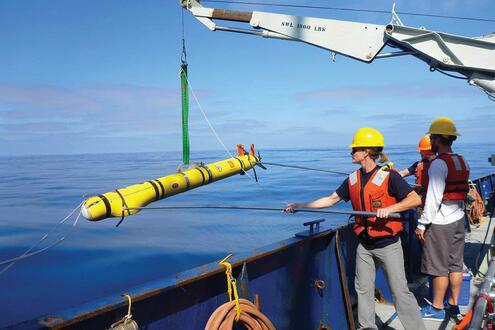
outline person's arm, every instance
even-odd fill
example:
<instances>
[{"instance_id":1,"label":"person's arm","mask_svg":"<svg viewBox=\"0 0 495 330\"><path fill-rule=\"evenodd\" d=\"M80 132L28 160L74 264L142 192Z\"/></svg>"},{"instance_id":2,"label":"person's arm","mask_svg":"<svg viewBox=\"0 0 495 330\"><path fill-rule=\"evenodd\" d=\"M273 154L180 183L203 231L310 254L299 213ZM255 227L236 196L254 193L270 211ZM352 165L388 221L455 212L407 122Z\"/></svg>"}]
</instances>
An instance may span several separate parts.
<instances>
[{"instance_id":1,"label":"person's arm","mask_svg":"<svg viewBox=\"0 0 495 330\"><path fill-rule=\"evenodd\" d=\"M399 173L395 172L390 172L389 174L390 176L388 184L388 193L396 199L397 203L384 208L377 209L377 218L387 218L390 213L394 212L398 213L421 205L421 199L419 196L411 187Z\"/></svg>"},{"instance_id":2,"label":"person's arm","mask_svg":"<svg viewBox=\"0 0 495 330\"><path fill-rule=\"evenodd\" d=\"M415 191L411 191L406 197L399 202L386 208L382 208L377 210L377 218L387 218L389 214L395 212L399 213L419 206L421 205L421 199Z\"/></svg>"},{"instance_id":3,"label":"person's arm","mask_svg":"<svg viewBox=\"0 0 495 330\"><path fill-rule=\"evenodd\" d=\"M402 177L406 177L412 175L416 172L416 169L419 163L418 161L414 163L413 163L409 168L398 171L398 172Z\"/></svg>"},{"instance_id":4,"label":"person's arm","mask_svg":"<svg viewBox=\"0 0 495 330\"><path fill-rule=\"evenodd\" d=\"M296 211L296 209L300 208L304 208L317 209L330 207L334 205L340 201L341 199L338 194L335 191L332 195L325 197L323 197L307 203L289 203L284 210L285 212L292 213Z\"/></svg>"}]
</instances>

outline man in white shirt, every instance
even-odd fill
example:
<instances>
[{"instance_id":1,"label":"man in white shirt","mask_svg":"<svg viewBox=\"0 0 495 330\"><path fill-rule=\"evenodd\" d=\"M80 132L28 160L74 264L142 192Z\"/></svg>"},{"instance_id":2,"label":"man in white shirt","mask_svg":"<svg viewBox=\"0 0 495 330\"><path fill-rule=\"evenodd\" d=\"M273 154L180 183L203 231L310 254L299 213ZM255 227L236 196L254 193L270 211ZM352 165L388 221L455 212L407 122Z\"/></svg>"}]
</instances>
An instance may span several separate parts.
<instances>
[{"instance_id":1,"label":"man in white shirt","mask_svg":"<svg viewBox=\"0 0 495 330\"><path fill-rule=\"evenodd\" d=\"M450 118L442 117L433 121L429 129L432 151L438 153L437 158L432 162L428 172L428 183L424 211L418 222L416 233L419 239L424 241L421 271L433 277L433 302L421 310L422 318L440 321L444 320L447 313L458 320L460 316L457 300L459 296L462 281L464 246L464 204L467 196L468 186L469 168L463 157L452 152L452 144L460 134L457 131L454 123ZM449 300L444 309L444 297L449 284L451 289Z\"/></svg>"}]
</instances>

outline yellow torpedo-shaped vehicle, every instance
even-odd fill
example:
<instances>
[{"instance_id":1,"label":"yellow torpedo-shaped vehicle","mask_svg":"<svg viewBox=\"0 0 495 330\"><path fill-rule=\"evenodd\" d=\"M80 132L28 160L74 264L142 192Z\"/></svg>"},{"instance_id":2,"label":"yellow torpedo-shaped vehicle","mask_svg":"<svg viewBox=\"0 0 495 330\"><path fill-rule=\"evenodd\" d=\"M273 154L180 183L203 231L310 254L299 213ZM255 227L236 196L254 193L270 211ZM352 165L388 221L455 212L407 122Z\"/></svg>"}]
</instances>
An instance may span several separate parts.
<instances>
[{"instance_id":1,"label":"yellow torpedo-shaped vehicle","mask_svg":"<svg viewBox=\"0 0 495 330\"><path fill-rule=\"evenodd\" d=\"M202 164L176 173L141 183L133 185L100 195L91 197L85 200L81 208L81 212L84 217L91 221L97 221L112 217L121 217L137 213L140 210L132 208L142 208L152 202L168 197L238 174L242 174L246 171L251 169L260 162L260 158L255 155L253 144L248 155L240 145L238 145L238 156L228 159L205 165Z\"/></svg>"}]
</instances>

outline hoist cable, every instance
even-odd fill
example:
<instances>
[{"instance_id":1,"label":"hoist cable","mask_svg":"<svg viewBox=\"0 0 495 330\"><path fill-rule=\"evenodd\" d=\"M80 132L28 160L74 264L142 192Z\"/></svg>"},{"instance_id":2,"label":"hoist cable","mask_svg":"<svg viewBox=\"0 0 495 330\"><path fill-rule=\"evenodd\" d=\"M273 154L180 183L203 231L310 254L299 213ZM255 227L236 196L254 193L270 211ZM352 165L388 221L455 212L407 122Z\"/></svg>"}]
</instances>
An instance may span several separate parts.
<instances>
[{"instance_id":1,"label":"hoist cable","mask_svg":"<svg viewBox=\"0 0 495 330\"><path fill-rule=\"evenodd\" d=\"M180 74L181 78L182 98L182 106L183 152L183 161L184 165L188 165L190 152L189 141L188 121L189 113L189 97L188 93L190 89L194 99L203 117L219 143L220 143L230 158L235 158L233 154L228 149L219 136L202 107L199 101L189 80L187 72L187 54L185 44L185 37L184 8L181 9L182 19L182 45L183 45L181 58L182 62ZM243 172L250 178L253 179L247 172Z\"/></svg>"},{"instance_id":2,"label":"hoist cable","mask_svg":"<svg viewBox=\"0 0 495 330\"><path fill-rule=\"evenodd\" d=\"M360 9L356 8L334 7L320 6L300 5L286 4L268 3L258 2L238 1L216 0L204 0L201 2L220 3L234 4L245 5L260 5L276 7L288 7L292 8L313 9L333 10L338 11L367 12L368 13L391 14L391 12L386 10L380 10ZM411 12L395 12L398 14L408 16L415 16L448 19L466 20L488 22L495 22L495 19L481 18L472 17L456 16L442 15L421 13Z\"/></svg>"},{"instance_id":3,"label":"hoist cable","mask_svg":"<svg viewBox=\"0 0 495 330\"><path fill-rule=\"evenodd\" d=\"M329 170L314 168L299 166L293 165L289 165L277 163L266 162L262 161L261 164L264 165L269 165L282 167L300 169L307 170L324 172L329 173L343 175L349 175L349 173L341 172L337 171Z\"/></svg>"},{"instance_id":4,"label":"hoist cable","mask_svg":"<svg viewBox=\"0 0 495 330\"><path fill-rule=\"evenodd\" d=\"M182 63L186 63L187 65L187 56L185 44L185 30L184 17L184 13L185 9L183 7L181 10L181 14L182 20L181 18L182 26L182 50L181 59Z\"/></svg>"},{"instance_id":5,"label":"hoist cable","mask_svg":"<svg viewBox=\"0 0 495 330\"><path fill-rule=\"evenodd\" d=\"M181 65L180 75L181 79L182 121L182 133L183 155L183 165L189 165L190 159L189 127L188 123L189 115L188 75L187 52L186 54L185 39L184 14L184 9L182 9L182 42Z\"/></svg>"},{"instance_id":6,"label":"hoist cable","mask_svg":"<svg viewBox=\"0 0 495 330\"><path fill-rule=\"evenodd\" d=\"M438 71L439 72L450 77L463 80L468 80L468 78L466 77L456 75L448 73L445 71L435 67L430 67L430 72Z\"/></svg>"}]
</instances>

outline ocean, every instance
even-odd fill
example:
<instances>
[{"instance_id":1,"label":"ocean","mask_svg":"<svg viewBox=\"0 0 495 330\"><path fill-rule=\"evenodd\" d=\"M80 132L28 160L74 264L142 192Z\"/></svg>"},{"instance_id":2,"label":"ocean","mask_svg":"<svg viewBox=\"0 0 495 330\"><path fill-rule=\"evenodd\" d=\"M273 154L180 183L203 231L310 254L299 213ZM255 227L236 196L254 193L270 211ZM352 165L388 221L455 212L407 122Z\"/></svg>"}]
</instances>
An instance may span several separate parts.
<instances>
[{"instance_id":1,"label":"ocean","mask_svg":"<svg viewBox=\"0 0 495 330\"><path fill-rule=\"evenodd\" d=\"M19 261L0 275L0 327L6 326L94 301L109 295L124 293L131 288L222 258L228 254L246 251L291 237L297 232L304 230L302 223L325 217L327 226L339 226L347 222L347 217L306 213L286 214L280 211L259 211L203 209L145 210L136 215L127 217L119 227L115 227L120 219L114 218L92 223L81 217L74 228L75 216L60 224L61 220L87 197L173 173L181 162L181 152L168 153L145 153L0 157L0 262L19 256L49 233L31 252L55 245L40 253ZM255 182L253 172L243 176L234 176L152 204L153 206L190 205L226 205L283 208L287 202L307 201L330 194L342 183L346 176L313 171L267 166L268 170L256 169L259 182ZM269 162L347 172L353 171L357 167L350 163L349 150L344 148L303 150L259 150L264 161ZM458 145L454 149L464 155L470 165L472 178L487 175L495 170L488 162L488 157L495 152L495 144ZM406 168L420 157L414 146L385 148L387 153L398 169ZM191 161L208 163L228 158L226 151L192 152ZM350 204L341 203L335 207L342 210L350 209ZM4 271L5 264L0 266L0 272Z\"/></svg>"}]
</instances>

